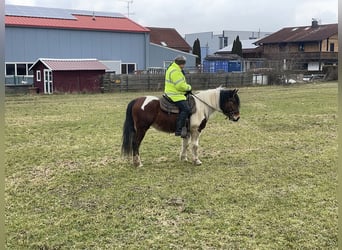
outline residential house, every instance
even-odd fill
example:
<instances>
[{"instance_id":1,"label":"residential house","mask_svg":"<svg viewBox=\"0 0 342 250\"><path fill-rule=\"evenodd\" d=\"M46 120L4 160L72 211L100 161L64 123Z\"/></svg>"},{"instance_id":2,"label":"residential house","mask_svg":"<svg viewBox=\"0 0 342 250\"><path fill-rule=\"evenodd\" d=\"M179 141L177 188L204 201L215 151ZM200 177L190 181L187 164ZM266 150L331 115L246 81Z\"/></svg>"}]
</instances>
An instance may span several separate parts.
<instances>
[{"instance_id":1,"label":"residential house","mask_svg":"<svg viewBox=\"0 0 342 250\"><path fill-rule=\"evenodd\" d=\"M191 52L192 48L183 38L174 28L169 28L151 27L147 27L150 31L150 42L155 44L174 49L189 53Z\"/></svg>"},{"instance_id":2,"label":"residential house","mask_svg":"<svg viewBox=\"0 0 342 250\"><path fill-rule=\"evenodd\" d=\"M258 40L256 39L248 39L244 40L241 40L242 50L242 58L240 58L240 62L242 65L241 71L248 71L251 69L259 68L263 66L264 61L262 58L262 49L254 43ZM233 43L232 43L227 46L215 52L215 55L220 56L224 59L225 57L229 61L232 54Z\"/></svg>"},{"instance_id":3,"label":"residential house","mask_svg":"<svg viewBox=\"0 0 342 250\"><path fill-rule=\"evenodd\" d=\"M224 30L218 33L210 32L203 32L197 33L185 34L185 40L189 45L193 46L195 39L199 39L200 42L202 59L209 55L213 55L215 53L219 50L232 44L238 35L241 41L246 40L260 39L266 36L271 34L273 32L253 31L240 31L228 30Z\"/></svg>"},{"instance_id":4,"label":"residential house","mask_svg":"<svg viewBox=\"0 0 342 250\"><path fill-rule=\"evenodd\" d=\"M338 24L329 24L323 25L319 24L317 20L313 20L311 26L290 27L284 28L270 35L255 42L255 44L262 48L263 57L274 62L273 67L274 69L276 64L280 69L289 70L297 70L320 71L324 65L337 65L338 61Z\"/></svg>"},{"instance_id":5,"label":"residential house","mask_svg":"<svg viewBox=\"0 0 342 250\"><path fill-rule=\"evenodd\" d=\"M158 72L163 73L168 66L174 59L178 54L182 54L187 58L187 62L186 66L189 70L195 67L195 61L197 56L191 53L192 48L182 37L174 28L147 27L150 31L150 55L149 60L150 66L149 71L154 73Z\"/></svg>"}]
</instances>

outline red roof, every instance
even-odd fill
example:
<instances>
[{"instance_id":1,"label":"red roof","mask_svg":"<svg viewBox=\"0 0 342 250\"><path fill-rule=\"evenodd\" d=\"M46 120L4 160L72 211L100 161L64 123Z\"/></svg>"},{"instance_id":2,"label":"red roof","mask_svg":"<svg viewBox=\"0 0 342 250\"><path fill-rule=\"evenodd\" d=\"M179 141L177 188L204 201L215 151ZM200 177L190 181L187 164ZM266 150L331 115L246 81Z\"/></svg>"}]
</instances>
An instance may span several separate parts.
<instances>
[{"instance_id":1,"label":"red roof","mask_svg":"<svg viewBox=\"0 0 342 250\"><path fill-rule=\"evenodd\" d=\"M147 27L150 31L150 42L156 44L167 47L179 50L186 52L190 52L191 48L192 49L189 45L174 28L165 28L151 27Z\"/></svg>"},{"instance_id":2,"label":"red roof","mask_svg":"<svg viewBox=\"0 0 342 250\"><path fill-rule=\"evenodd\" d=\"M107 67L96 59L57 59L43 58L39 58L31 67L30 69L34 68L39 62L43 63L47 68L53 71L64 71L83 70L105 70L108 68Z\"/></svg>"},{"instance_id":3,"label":"red roof","mask_svg":"<svg viewBox=\"0 0 342 250\"><path fill-rule=\"evenodd\" d=\"M5 19L5 26L27 27L50 28L68 29L89 30L115 31L130 32L149 32L149 30L144 27L125 17L96 16L91 15L73 14L71 11L71 15L76 19L57 18L39 17L32 16L10 15L6 14Z\"/></svg>"}]
</instances>

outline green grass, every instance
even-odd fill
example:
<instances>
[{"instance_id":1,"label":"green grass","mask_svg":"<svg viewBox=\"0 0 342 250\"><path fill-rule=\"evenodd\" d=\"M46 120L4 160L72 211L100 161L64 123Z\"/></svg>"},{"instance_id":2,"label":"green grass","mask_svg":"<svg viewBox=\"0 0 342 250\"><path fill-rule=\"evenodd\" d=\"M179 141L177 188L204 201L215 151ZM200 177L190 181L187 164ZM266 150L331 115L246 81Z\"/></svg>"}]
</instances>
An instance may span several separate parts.
<instances>
[{"instance_id":1,"label":"green grass","mask_svg":"<svg viewBox=\"0 0 342 250\"><path fill-rule=\"evenodd\" d=\"M135 169L129 161L120 157L121 135L126 106L129 101L143 93L125 93L89 95L6 96L5 130L6 134L6 188L5 193L6 211L7 249L337 249L337 82L286 87L275 86L240 88L241 118L238 123L231 123L218 113L211 118L201 137L199 152L203 165L198 167L188 163L179 162L180 138L150 129L141 145L141 156L145 167ZM157 95L162 93L147 93Z\"/></svg>"}]
</instances>

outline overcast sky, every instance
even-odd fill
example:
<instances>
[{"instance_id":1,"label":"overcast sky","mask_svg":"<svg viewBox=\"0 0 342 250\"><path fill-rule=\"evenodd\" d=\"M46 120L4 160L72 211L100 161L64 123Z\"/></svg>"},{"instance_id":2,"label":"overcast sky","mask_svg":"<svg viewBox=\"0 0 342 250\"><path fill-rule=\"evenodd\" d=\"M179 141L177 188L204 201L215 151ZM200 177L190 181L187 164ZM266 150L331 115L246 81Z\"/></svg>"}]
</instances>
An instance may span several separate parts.
<instances>
[{"instance_id":1,"label":"overcast sky","mask_svg":"<svg viewBox=\"0 0 342 250\"><path fill-rule=\"evenodd\" d=\"M127 16L128 12L128 1L130 14L129 18L141 25L155 27L175 28L182 35L192 33L213 31L216 34L226 30L260 31L273 32L285 27L300 26L310 25L312 18L317 18L323 24L338 23L338 0L226 0L173 0L169 1L161 0L53 0L6 0L6 4L26 5L33 6L63 8L95 11L118 12Z\"/></svg>"}]
</instances>

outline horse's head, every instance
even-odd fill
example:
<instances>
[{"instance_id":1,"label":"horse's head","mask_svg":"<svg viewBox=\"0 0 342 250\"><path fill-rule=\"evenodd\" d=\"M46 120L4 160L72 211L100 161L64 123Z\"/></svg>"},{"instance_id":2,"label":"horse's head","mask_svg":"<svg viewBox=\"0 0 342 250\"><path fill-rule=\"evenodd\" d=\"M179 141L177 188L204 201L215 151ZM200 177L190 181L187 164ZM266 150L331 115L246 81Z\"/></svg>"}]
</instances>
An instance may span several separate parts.
<instances>
[{"instance_id":1,"label":"horse's head","mask_svg":"<svg viewBox=\"0 0 342 250\"><path fill-rule=\"evenodd\" d=\"M231 90L227 90L221 89L220 94L220 108L225 115L231 120L235 122L237 122L240 118L239 107L240 109L240 101L239 97L237 93L238 89Z\"/></svg>"}]
</instances>

